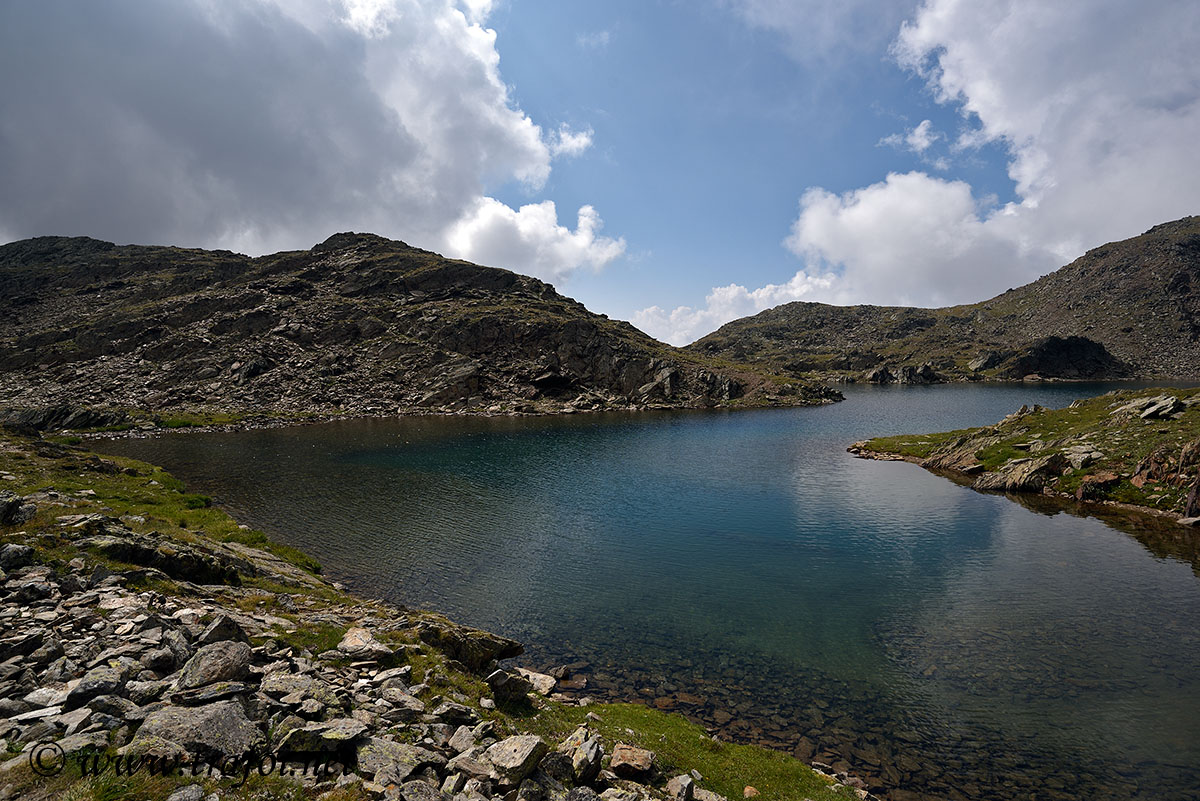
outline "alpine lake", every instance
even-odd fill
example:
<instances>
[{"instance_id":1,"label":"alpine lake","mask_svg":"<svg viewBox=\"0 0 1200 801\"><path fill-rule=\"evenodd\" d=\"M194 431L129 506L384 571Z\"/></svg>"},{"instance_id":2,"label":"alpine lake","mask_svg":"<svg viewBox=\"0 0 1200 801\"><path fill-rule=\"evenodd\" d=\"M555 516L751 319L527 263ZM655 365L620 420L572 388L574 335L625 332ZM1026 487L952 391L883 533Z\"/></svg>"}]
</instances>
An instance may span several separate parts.
<instances>
[{"instance_id":1,"label":"alpine lake","mask_svg":"<svg viewBox=\"0 0 1200 801\"><path fill-rule=\"evenodd\" d=\"M234 433L175 434L95 443L100 450L161 464L241 520L320 559L326 576L362 594L442 612L461 622L514 637L527 645L519 663L537 668L571 665L570 695L643 702L699 720L723 738L760 743L858 775L889 799L1197 799L1200 784L1200 536L1167 520L1105 513L1045 499L979 493L913 465L855 459L845 449L870 436L939 431L993 423L1025 403L1056 407L1129 384L1063 383L845 387L846 401L824 407L746 411L615 413L523 418L450 416L360 420Z\"/></svg>"}]
</instances>

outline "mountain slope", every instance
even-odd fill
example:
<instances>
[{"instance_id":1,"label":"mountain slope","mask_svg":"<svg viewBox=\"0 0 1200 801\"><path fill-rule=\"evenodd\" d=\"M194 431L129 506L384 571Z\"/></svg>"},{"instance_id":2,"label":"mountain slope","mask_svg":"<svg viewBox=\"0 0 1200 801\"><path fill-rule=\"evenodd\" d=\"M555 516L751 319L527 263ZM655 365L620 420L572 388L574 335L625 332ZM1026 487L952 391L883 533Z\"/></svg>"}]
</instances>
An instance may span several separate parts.
<instances>
[{"instance_id":1,"label":"mountain slope","mask_svg":"<svg viewBox=\"0 0 1200 801\"><path fill-rule=\"evenodd\" d=\"M1067 378L1151 377L1200 378L1200 217L1193 216L1156 226L1140 236L1095 248L1070 264L1034 282L981 303L936 309L868 306L841 307L815 303L790 303L728 324L686 348L692 352L741 360L789 373L921 382L938 378L1020 378L1028 374Z\"/></svg>"},{"instance_id":2,"label":"mountain slope","mask_svg":"<svg viewBox=\"0 0 1200 801\"><path fill-rule=\"evenodd\" d=\"M545 411L655 405L692 406L761 402L804 403L836 398L836 393L795 382L779 384L756 371L689 354L658 342L628 324L594 314L535 278L449 259L370 234L338 234L310 250L251 258L226 251L116 245L86 238L41 237L0 246L0 406L42 408L56 404L160 410L205 408L238 411L382 413L441 410Z\"/></svg>"}]
</instances>

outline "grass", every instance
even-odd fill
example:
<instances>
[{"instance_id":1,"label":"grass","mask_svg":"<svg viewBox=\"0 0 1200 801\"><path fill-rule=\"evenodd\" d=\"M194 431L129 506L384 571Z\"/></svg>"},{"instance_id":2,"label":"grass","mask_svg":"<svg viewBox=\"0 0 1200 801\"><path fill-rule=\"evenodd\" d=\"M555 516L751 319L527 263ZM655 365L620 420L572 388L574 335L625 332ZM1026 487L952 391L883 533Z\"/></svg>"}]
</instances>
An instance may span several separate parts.
<instances>
[{"instance_id":1,"label":"grass","mask_svg":"<svg viewBox=\"0 0 1200 801\"><path fill-rule=\"evenodd\" d=\"M875 438L867 441L867 449L875 452L894 454L921 459L928 458L935 451L947 443L968 434L973 430L963 429L954 431L931 434L923 434L919 435L909 434Z\"/></svg>"},{"instance_id":2,"label":"grass","mask_svg":"<svg viewBox=\"0 0 1200 801\"><path fill-rule=\"evenodd\" d=\"M700 785L731 799L741 799L746 786L751 785L771 801L830 801L858 798L851 790L837 788L802 762L787 754L756 746L715 741L703 728L679 716L636 704L598 704L585 707L574 707L551 703L537 715L521 722L524 727L553 743L563 740L577 727L585 723L603 737L608 751L619 741L654 751L656 763L664 778L695 769L703 776ZM599 722L585 719L589 712L599 717Z\"/></svg>"}]
</instances>

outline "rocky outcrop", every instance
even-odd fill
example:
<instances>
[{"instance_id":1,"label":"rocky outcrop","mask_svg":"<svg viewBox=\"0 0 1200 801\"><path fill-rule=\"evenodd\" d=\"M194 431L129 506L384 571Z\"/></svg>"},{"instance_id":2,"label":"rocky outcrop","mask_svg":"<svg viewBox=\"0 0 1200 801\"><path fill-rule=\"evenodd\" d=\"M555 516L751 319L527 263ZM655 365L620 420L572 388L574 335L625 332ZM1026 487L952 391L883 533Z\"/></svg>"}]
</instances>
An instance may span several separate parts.
<instances>
[{"instance_id":1,"label":"rocky outcrop","mask_svg":"<svg viewBox=\"0 0 1200 801\"><path fill-rule=\"evenodd\" d=\"M917 367L906 365L895 367L881 366L869 371L863 376L866 383L884 384L896 383L901 384L929 384L945 382L946 378L938 373L928 361Z\"/></svg>"},{"instance_id":2,"label":"rocky outcrop","mask_svg":"<svg viewBox=\"0 0 1200 801\"><path fill-rule=\"evenodd\" d=\"M757 369L720 366L656 341L629 325L592 312L535 278L458 261L369 234L337 234L309 251L250 258L231 253L114 245L93 240L46 237L0 246L0 408L7 425L30 430L92 429L128 425L125 408L148 411L170 424L173 412L207 410L281 414L384 414L429 412L534 413L659 406L708 407L734 401L797 405L838 399L837 392L800 381L780 382Z\"/></svg>"},{"instance_id":3,"label":"rocky outcrop","mask_svg":"<svg viewBox=\"0 0 1200 801\"><path fill-rule=\"evenodd\" d=\"M418 636L424 641L472 671L480 672L497 660L513 658L523 653L523 646L518 642L486 632L457 624L450 621L433 619L421 622L417 629Z\"/></svg>"}]
</instances>

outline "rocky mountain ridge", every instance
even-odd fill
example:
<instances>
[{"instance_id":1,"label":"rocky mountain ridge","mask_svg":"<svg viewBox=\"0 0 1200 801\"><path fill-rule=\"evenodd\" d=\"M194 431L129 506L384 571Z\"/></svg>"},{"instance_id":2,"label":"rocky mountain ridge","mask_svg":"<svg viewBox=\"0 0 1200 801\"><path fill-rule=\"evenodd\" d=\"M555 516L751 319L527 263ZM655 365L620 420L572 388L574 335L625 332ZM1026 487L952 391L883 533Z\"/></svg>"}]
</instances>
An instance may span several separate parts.
<instances>
[{"instance_id":1,"label":"rocky mountain ridge","mask_svg":"<svg viewBox=\"0 0 1200 801\"><path fill-rule=\"evenodd\" d=\"M686 348L692 352L748 362L789 374L886 383L929 383L946 380L1019 379L1033 375L1047 379L1200 378L1200 215L1157 225L1140 236L1094 248L1070 264L1034 282L980 303L935 309L869 306L842 307L806 302L790 303L729 323Z\"/></svg>"},{"instance_id":2,"label":"rocky mountain ridge","mask_svg":"<svg viewBox=\"0 0 1200 801\"><path fill-rule=\"evenodd\" d=\"M449 259L371 234L336 234L310 250L251 258L230 252L113 244L85 238L41 237L0 246L0 406L42 408L59 404L161 410L205 409L358 414L445 411L540 412L660 406L701 407L729 404L801 404L836 400L836 392L797 381L778 382L755 369L690 354L660 343L626 323L595 314L538 279Z\"/></svg>"}]
</instances>

